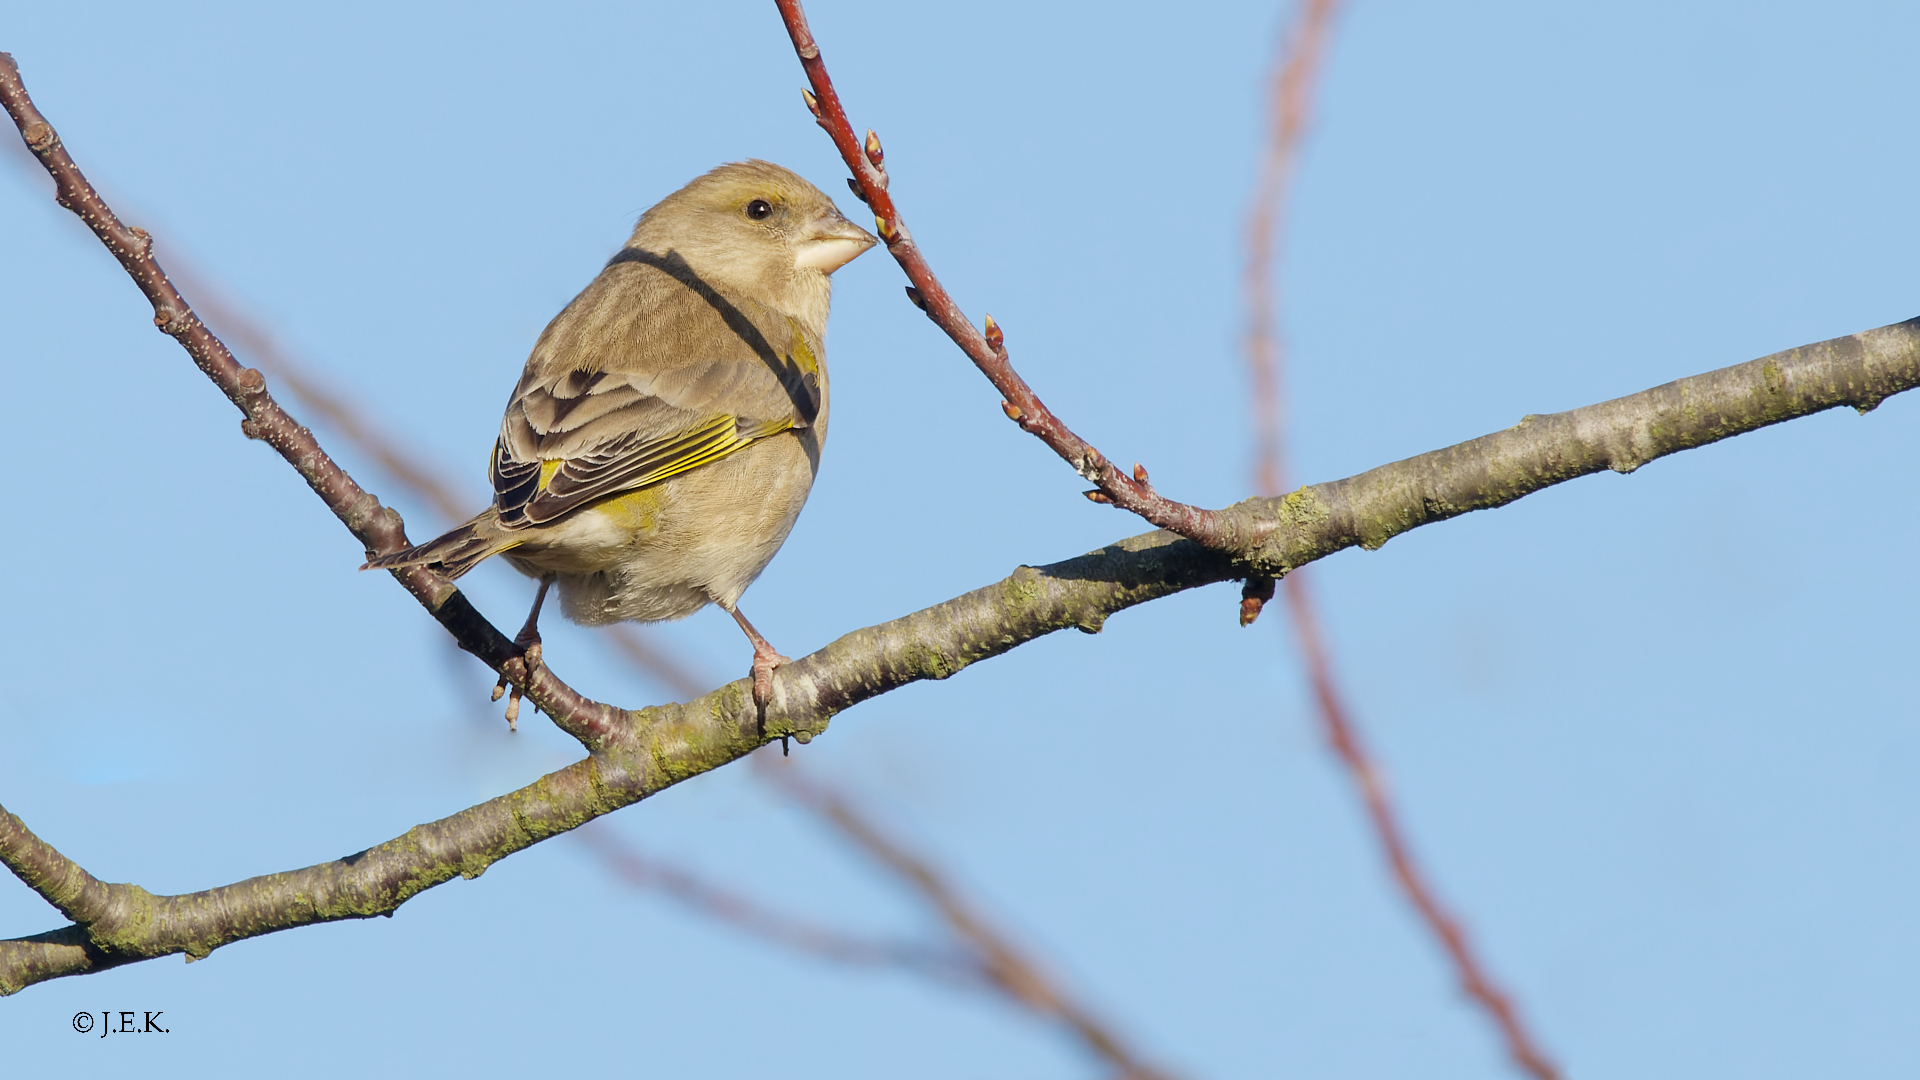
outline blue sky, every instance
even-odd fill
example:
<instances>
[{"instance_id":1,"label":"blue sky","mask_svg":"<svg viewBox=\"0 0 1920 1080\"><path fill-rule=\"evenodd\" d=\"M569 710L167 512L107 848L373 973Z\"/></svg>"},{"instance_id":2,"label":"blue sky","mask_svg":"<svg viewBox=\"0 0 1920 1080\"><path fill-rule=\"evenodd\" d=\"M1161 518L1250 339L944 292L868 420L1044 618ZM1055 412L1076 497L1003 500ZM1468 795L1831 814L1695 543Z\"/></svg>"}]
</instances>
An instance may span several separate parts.
<instances>
[{"instance_id":1,"label":"blue sky","mask_svg":"<svg viewBox=\"0 0 1920 1080\"><path fill-rule=\"evenodd\" d=\"M1869 416L1831 412L1338 555L1314 569L1338 664L1434 878L1553 1053L1577 1077L1913 1075L1920 741L1911 672L1920 401L1895 397ZM1565 408L1918 314L1912 5L1354 3L1338 25L1283 255L1295 476L1324 481ZM51 4L10 12L0 40L84 169L168 260L193 265L464 485L478 507L500 407L532 340L658 198L719 161L764 156L839 192L844 170L798 101L803 78L771 5L217 5ZM20 466L0 641L16 675L0 732L0 802L101 878L179 893L342 856L530 781L579 752L537 717L506 733L482 672L385 576L355 574L360 550L162 334L126 277L33 174L0 168L0 351L16 405L0 446ZM1496 1043L1405 912L1320 741L1281 620L1241 631L1228 585L1164 600L850 711L795 758L931 853L1156 1060L1188 1077L1509 1076ZM1214 506L1247 494L1250 439L1238 351L1238 230L1259 146L1264 71L1284 11L1267 4L913 6L818 2L809 14L856 124L879 129L906 220L963 306L1002 322L1016 363L1050 405L1116 460L1144 460L1163 491ZM900 976L841 970L770 949L624 886L564 837L410 901L392 920L317 927L34 988L0 1004L0 1032L15 1063L202 1075L273 1061L277 1072L614 1068L641 1075L1068 1078L1096 1070L1055 1035L999 1004ZM1001 417L986 381L902 298L897 267L873 254L840 271L830 341L836 415L819 485L797 531L743 606L788 654L1141 529ZM613 816L620 838L800 915L872 933L920 933L927 917L741 767L729 767ZM583 692L633 706L665 697L598 637L551 620L546 655ZM648 632L718 683L750 658L731 620L712 610ZM77 1010L166 1010L170 1035L84 1039L67 1025ZM468 579L481 610L511 628L531 587L503 566ZM26 888L0 882L0 936L52 929L58 917ZM425 535L438 523L322 428L321 439Z\"/></svg>"}]
</instances>

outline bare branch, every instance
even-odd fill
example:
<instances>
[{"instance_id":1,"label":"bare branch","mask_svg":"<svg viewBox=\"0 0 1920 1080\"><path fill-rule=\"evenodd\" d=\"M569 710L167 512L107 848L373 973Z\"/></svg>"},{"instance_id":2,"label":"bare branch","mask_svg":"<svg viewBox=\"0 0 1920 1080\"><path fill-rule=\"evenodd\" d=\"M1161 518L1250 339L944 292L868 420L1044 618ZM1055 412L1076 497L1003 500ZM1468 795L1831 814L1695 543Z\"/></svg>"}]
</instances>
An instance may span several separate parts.
<instances>
[{"instance_id":1,"label":"bare branch","mask_svg":"<svg viewBox=\"0 0 1920 1080\"><path fill-rule=\"evenodd\" d=\"M775 0L813 90L805 100L818 123L828 132L852 174L857 194L875 213L877 231L913 284L907 294L967 355L1004 397L1003 408L1009 418L1040 439L1097 488L1088 496L1133 512L1149 522L1225 552L1246 551L1261 536L1237 530L1262 523L1220 517L1216 512L1166 499L1152 488L1143 469L1132 477L1072 431L1046 407L1011 365L1002 329L987 315L984 330L975 327L935 276L905 224L890 194L881 143L870 129L864 143L855 135L798 0Z\"/></svg>"},{"instance_id":2,"label":"bare branch","mask_svg":"<svg viewBox=\"0 0 1920 1080\"><path fill-rule=\"evenodd\" d=\"M198 958L232 941L312 923L390 914L413 895L458 875L474 878L498 859L743 756L785 734L805 744L825 729L832 715L861 701L920 679L937 679L1038 636L1069 627L1095 631L1110 612L1229 575L1225 559L1162 531L1048 568L1023 568L1006 581L895 621L856 632L790 664L762 725L743 679L689 702L638 710L631 737L605 742L588 757L514 792L429 824L346 859L191 894L158 897L135 885L98 883L12 820L0 832L0 860L79 923L90 948L68 947L49 954L47 935L0 942L0 995L49 978L100 970L102 952L115 964L180 952Z\"/></svg>"},{"instance_id":3,"label":"bare branch","mask_svg":"<svg viewBox=\"0 0 1920 1080\"><path fill-rule=\"evenodd\" d=\"M1606 470L1628 474L1658 458L1843 405L1866 414L1887 397L1920 386L1920 318L1801 347L1669 383L1639 393L1555 414L1528 415L1512 428L1374 469L1343 480L1304 487L1278 500L1252 499L1227 509L1226 514L1276 515L1278 527L1245 557L1248 564L1280 575L1352 545L1374 551L1402 532L1473 511L1497 507L1568 480Z\"/></svg>"},{"instance_id":4,"label":"bare branch","mask_svg":"<svg viewBox=\"0 0 1920 1080\"><path fill-rule=\"evenodd\" d=\"M854 632L785 667L762 727L743 679L687 703L638 709L624 738L605 741L587 758L518 791L433 823L348 859L184 896L154 896L132 885L106 885L107 901L88 900L84 913L106 910L110 916L85 926L87 940L117 963L180 952L199 957L227 942L314 922L389 914L412 895L459 874L474 876L501 857L733 760L782 735L809 742L839 711L917 680L940 679L1045 634L1071 627L1094 633L1115 612L1185 589L1243 577L1246 570L1222 554L1158 530L1119 541L1090 554L1043 567L1022 567L1007 579L915 614ZM1840 404L1864 405L1920 383L1920 319L1790 351L1612 401L1530 421L1512 429L1277 499L1251 499L1231 509L1279 523L1275 559L1306 561L1475 508L1498 505L1618 460L1641 461ZM66 948L51 965L47 936L0 943L0 991L101 967L83 948ZM22 879L63 896L49 881L71 879L32 868L48 866L22 828L0 831L0 861L29 868Z\"/></svg>"},{"instance_id":5,"label":"bare branch","mask_svg":"<svg viewBox=\"0 0 1920 1080\"><path fill-rule=\"evenodd\" d=\"M401 579L468 650L524 683L528 696L591 749L589 757L527 786L342 860L182 896L154 896L134 885L104 885L105 900L42 853L24 826L0 830L0 858L56 904L71 904L86 946L68 931L0 943L0 990L174 952L199 957L228 942L309 923L392 913L404 900L457 874L474 877L497 859L789 736L806 743L839 711L910 682L944 677L1045 634L1072 627L1095 633L1111 613L1195 586L1257 575L1275 576L1352 545L1375 548L1402 531L1469 511L1503 505L1548 486L1604 468L1629 471L1655 458L1840 405L1867 410L1886 397L1920 384L1920 319L1784 352L1593 406L1526 420L1508 430L1278 498L1255 498L1218 512L1234 536L1255 537L1234 558L1163 530L1122 540L1088 555L1039 568L1025 567L995 584L906 617L854 632L782 668L763 719L742 679L690 702L629 711L585 700L540 666L529 674L518 652L445 581L427 573ZM247 417L248 431L274 445L370 550L394 550L405 541L397 516L361 490L265 392L263 378L238 363L188 309L151 256L149 237L124 227L94 194L26 95L11 57L0 53L0 99L55 180L62 200L91 225L153 302L161 322Z\"/></svg>"},{"instance_id":6,"label":"bare branch","mask_svg":"<svg viewBox=\"0 0 1920 1080\"><path fill-rule=\"evenodd\" d=\"M77 923L89 923L108 917L113 903L111 887L101 882L30 831L22 820L0 807L0 862L66 917Z\"/></svg>"},{"instance_id":7,"label":"bare branch","mask_svg":"<svg viewBox=\"0 0 1920 1080\"><path fill-rule=\"evenodd\" d=\"M55 181L57 202L81 218L115 257L154 307L154 325L177 340L197 365L243 414L242 433L271 446L292 466L373 557L408 547L402 519L361 487L326 454L310 431L296 422L272 397L259 370L242 367L227 348L200 320L154 258L152 237L144 230L125 226L81 173L50 124L31 101L12 56L0 52L0 99L28 146ZM590 748L631 729L626 711L585 698L551 673L544 664L526 665L522 651L478 613L450 581L424 568L392 571L396 579L452 633L459 645L511 679L563 729Z\"/></svg>"},{"instance_id":8,"label":"bare branch","mask_svg":"<svg viewBox=\"0 0 1920 1080\"><path fill-rule=\"evenodd\" d=\"M272 334L236 304L230 303L201 276L176 267L170 276L191 286L203 298L202 305L212 323L226 328L238 346L353 446L357 447L396 483L434 508L448 526L466 519L470 512L449 479L421 463L422 456L365 418L367 410L324 382L309 365L278 345ZM632 662L678 696L695 697L709 689L709 684L693 675L686 665L628 623L605 628L617 648Z\"/></svg>"},{"instance_id":9,"label":"bare branch","mask_svg":"<svg viewBox=\"0 0 1920 1080\"><path fill-rule=\"evenodd\" d=\"M161 897L132 884L103 884L74 866L55 881L81 885L64 889L31 872L62 864L73 866L8 814L0 823L0 859L76 922L77 935L59 932L0 943L0 994L10 994L39 981L177 953L197 959L232 941L312 923L390 914L415 894L458 875L474 877L499 858L637 799L664 785L652 763L627 756L589 758L551 774L532 785L431 824L415 827L399 838L344 859L191 894Z\"/></svg>"},{"instance_id":10,"label":"bare branch","mask_svg":"<svg viewBox=\"0 0 1920 1080\"><path fill-rule=\"evenodd\" d=\"M1246 349L1256 434L1255 487L1273 496L1286 489L1288 472L1283 427L1284 348L1277 330L1279 293L1274 266L1281 239L1286 199L1311 111L1312 97L1339 0L1300 0L1297 19L1278 53L1271 89L1268 141L1247 223L1243 294L1247 312ZM1334 671L1306 574L1297 571L1284 579L1286 602L1326 738L1353 782L1378 843L1386 855L1397 885L1429 933L1439 942L1465 992L1493 1020L1515 1065L1540 1080L1555 1080L1559 1074L1522 1021L1510 998L1499 988L1415 860L1376 763L1371 758ZM1243 624L1252 622L1270 591L1264 596L1249 595L1243 602Z\"/></svg>"},{"instance_id":11,"label":"bare branch","mask_svg":"<svg viewBox=\"0 0 1920 1080\"><path fill-rule=\"evenodd\" d=\"M449 525L465 520L471 513L471 501L461 498L451 480L421 463L423 455L410 450L364 419L366 410L312 372L313 368L280 346L266 328L214 288L202 276L182 268L177 261L170 277L201 298L200 306L212 324L224 328L230 342L259 365L338 434L361 451L401 487L426 502Z\"/></svg>"}]
</instances>

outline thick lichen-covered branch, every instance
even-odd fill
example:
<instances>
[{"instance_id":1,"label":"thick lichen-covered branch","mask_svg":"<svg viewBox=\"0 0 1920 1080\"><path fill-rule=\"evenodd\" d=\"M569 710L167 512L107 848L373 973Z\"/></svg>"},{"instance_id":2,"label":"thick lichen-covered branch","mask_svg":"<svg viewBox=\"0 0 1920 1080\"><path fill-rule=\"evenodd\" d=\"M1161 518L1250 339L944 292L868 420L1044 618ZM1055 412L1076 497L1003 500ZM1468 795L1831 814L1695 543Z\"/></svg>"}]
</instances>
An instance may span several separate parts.
<instances>
[{"instance_id":1,"label":"thick lichen-covered branch","mask_svg":"<svg viewBox=\"0 0 1920 1080\"><path fill-rule=\"evenodd\" d=\"M1838 405L1869 409L1885 397L1920 384L1920 326L1905 322L1672 383L1628 398L1524 422L1513 429L1276 499L1252 499L1212 514L1203 546L1164 531L1138 536L1051 566L1021 569L1001 582L898 620L855 632L781 669L770 709L758 715L743 679L686 703L631 711L587 700L524 656L449 583L422 570L397 576L462 645L502 671L591 751L589 757L523 788L344 859L191 894L162 896L90 876L8 814L0 823L0 860L73 922L73 926L0 944L0 994L51 978L177 953L197 958L233 941L316 922L390 914L413 895L458 875L473 876L513 852L731 761L785 735L807 742L840 710L919 679L940 679L1045 634L1071 627L1094 633L1116 611L1186 588L1229 579L1277 575L1349 546L1377 547L1399 532L1464 512L1505 504L1544 487L1601 469L1631 470L1653 458ZM57 185L60 201L90 226L152 302L156 321L243 413L242 431L275 447L371 553L396 550L406 542L399 520L333 462L310 433L274 402L259 371L242 367L191 310L153 258L151 237L120 222L87 182L26 94L10 57L0 53L0 99Z\"/></svg>"},{"instance_id":2,"label":"thick lichen-covered branch","mask_svg":"<svg viewBox=\"0 0 1920 1080\"><path fill-rule=\"evenodd\" d=\"M410 897L459 875L475 877L502 857L736 759L785 734L807 742L841 709L912 681L948 676L968 664L1067 626L1094 632L1113 611L1231 574L1224 560L1168 533L1154 533L1049 567L1021 569L1002 582L886 624L854 632L785 668L763 730L743 679L690 702L639 710L634 734L530 785L340 860L182 896L156 896L135 885L101 883L7 815L0 817L0 859L79 926L50 934L0 943L0 993L11 993L38 981L176 953L198 958L232 941L317 922L391 914Z\"/></svg>"},{"instance_id":3,"label":"thick lichen-covered branch","mask_svg":"<svg viewBox=\"0 0 1920 1080\"><path fill-rule=\"evenodd\" d=\"M1868 412L1886 398L1920 385L1920 318L1781 352L1764 358L1675 381L1636 394L1556 414L1527 416L1512 428L1374 469L1347 479L1305 487L1279 500L1251 499L1226 511L1258 521L1276 519L1278 526L1242 558L1249 567L1280 574L1354 545L1374 550L1405 531L1474 510L1498 507L1554 484L1604 470L1628 473L1660 457L1843 405Z\"/></svg>"},{"instance_id":4,"label":"thick lichen-covered branch","mask_svg":"<svg viewBox=\"0 0 1920 1080\"><path fill-rule=\"evenodd\" d=\"M839 711L917 680L940 679L1058 629L1096 632L1113 613L1195 586L1291 569L1349 546L1376 547L1405 529L1507 502L1571 478L1604 469L1631 470L1655 458L1844 404L1866 411L1886 397L1920 384L1920 319L1786 352L1566 413L1531 417L1514 428L1275 499L1253 499L1229 509L1274 526L1269 546L1239 561L1165 531L1149 532L1052 565L1020 568L1000 582L893 621L853 632L783 668L763 721L743 679L686 703L631 712L631 728L587 758L525 787L342 860L184 896L154 896L133 885L105 885L59 855L10 815L0 819L0 858L79 927L0 943L0 992L10 993L36 981L174 953L201 956L228 942L309 923L390 914L413 895L458 875L475 876L504 856L740 757L782 735L809 742Z\"/></svg>"},{"instance_id":5,"label":"thick lichen-covered branch","mask_svg":"<svg viewBox=\"0 0 1920 1080\"><path fill-rule=\"evenodd\" d=\"M811 88L805 102L851 172L854 191L873 210L882 240L913 283L909 295L1006 397L1007 416L1038 437L1098 488L1090 494L1275 575L1356 543L1373 549L1404 530L1463 512L1501 505L1545 485L1606 468L1625 472L1666 453L1844 403L1869 410L1886 396L1912 386L1911 324L1839 339L1660 387L1639 395L1545 418L1530 417L1515 429L1290 496L1277 518L1257 499L1218 511L1169 500L1155 492L1142 469L1129 476L1071 430L1045 406L1010 364L1002 332L989 317L984 330L974 327L939 281L907 228L891 193L881 143L870 129L864 142L857 137L799 0L775 0ZM1425 501L1410 502L1404 497L1417 491Z\"/></svg>"}]
</instances>

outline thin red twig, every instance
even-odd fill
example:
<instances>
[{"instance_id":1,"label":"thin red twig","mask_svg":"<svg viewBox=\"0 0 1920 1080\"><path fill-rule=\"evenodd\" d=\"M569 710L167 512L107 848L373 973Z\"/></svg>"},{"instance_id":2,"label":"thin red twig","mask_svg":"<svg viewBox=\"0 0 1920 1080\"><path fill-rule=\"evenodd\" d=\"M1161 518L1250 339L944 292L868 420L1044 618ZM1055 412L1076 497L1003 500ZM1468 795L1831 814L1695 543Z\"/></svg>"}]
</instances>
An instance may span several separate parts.
<instances>
[{"instance_id":1,"label":"thin red twig","mask_svg":"<svg viewBox=\"0 0 1920 1080\"><path fill-rule=\"evenodd\" d=\"M1276 330L1279 292L1272 268L1281 238L1285 204L1339 0L1301 0L1298 19L1281 48L1272 83L1269 136L1247 222L1243 292L1247 313L1245 344L1256 433L1255 484L1264 494L1278 495L1287 485L1282 399L1283 350ZM1366 750L1335 676L1305 572L1296 570L1283 581L1289 612L1326 737L1360 793L1368 820L1403 894L1446 953L1465 992L1484 1009L1499 1030L1514 1064L1539 1080L1555 1080L1559 1074L1527 1030L1510 998L1496 985L1415 861L1378 769ZM1259 599L1249 596L1243 622L1259 614Z\"/></svg>"},{"instance_id":2,"label":"thin red twig","mask_svg":"<svg viewBox=\"0 0 1920 1080\"><path fill-rule=\"evenodd\" d=\"M974 326L936 277L907 228L889 191L883 151L877 135L869 129L864 143L855 135L798 0L775 0L812 88L805 102L819 124L829 134L852 174L857 193L875 214L877 231L913 284L909 297L962 349L1003 396L1003 411L1025 430L1039 438L1097 488L1088 497L1129 510L1148 521L1214 549L1234 553L1249 549L1260 537L1238 536L1222 514L1164 498L1153 489L1145 470L1137 464L1131 476L1074 433L1046 407L1010 363L1002 329L988 315L983 330Z\"/></svg>"}]
</instances>

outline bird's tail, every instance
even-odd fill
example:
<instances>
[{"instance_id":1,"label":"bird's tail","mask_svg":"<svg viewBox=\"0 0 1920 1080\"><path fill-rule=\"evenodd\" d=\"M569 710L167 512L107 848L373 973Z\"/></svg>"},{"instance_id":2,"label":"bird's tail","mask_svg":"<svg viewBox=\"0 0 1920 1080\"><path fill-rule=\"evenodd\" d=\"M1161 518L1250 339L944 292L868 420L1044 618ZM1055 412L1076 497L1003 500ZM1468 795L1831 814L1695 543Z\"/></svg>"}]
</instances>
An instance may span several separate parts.
<instances>
[{"instance_id":1,"label":"bird's tail","mask_svg":"<svg viewBox=\"0 0 1920 1080\"><path fill-rule=\"evenodd\" d=\"M448 579L460 577L486 558L518 546L525 538L500 526L495 509L489 509L432 541L402 551L370 560L359 569L399 569L417 566L437 567Z\"/></svg>"}]
</instances>

